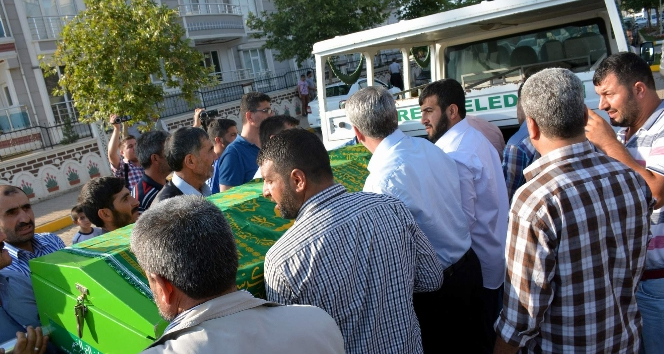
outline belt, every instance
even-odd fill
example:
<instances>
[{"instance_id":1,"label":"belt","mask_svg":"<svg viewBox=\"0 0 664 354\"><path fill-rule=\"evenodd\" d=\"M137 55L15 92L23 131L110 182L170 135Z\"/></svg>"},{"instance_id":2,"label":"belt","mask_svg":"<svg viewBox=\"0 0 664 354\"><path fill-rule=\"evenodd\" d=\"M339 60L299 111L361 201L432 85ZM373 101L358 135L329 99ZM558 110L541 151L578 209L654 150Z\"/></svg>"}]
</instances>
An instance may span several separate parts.
<instances>
[{"instance_id":1,"label":"belt","mask_svg":"<svg viewBox=\"0 0 664 354\"><path fill-rule=\"evenodd\" d=\"M451 265L445 269L443 273L445 278L449 278L450 277L468 260L469 256L469 254L471 250L469 249L457 262Z\"/></svg>"},{"instance_id":2,"label":"belt","mask_svg":"<svg viewBox=\"0 0 664 354\"><path fill-rule=\"evenodd\" d=\"M651 270L644 270L640 280L642 280L659 279L664 278L664 269L653 269Z\"/></svg>"}]
</instances>

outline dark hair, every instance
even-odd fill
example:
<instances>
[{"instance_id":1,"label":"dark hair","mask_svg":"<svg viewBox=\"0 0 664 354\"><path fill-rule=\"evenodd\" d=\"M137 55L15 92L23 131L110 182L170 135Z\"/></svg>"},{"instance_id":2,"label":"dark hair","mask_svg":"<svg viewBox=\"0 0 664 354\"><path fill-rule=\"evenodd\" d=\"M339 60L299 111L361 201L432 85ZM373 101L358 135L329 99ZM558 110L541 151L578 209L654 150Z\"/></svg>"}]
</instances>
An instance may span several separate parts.
<instances>
[{"instance_id":1,"label":"dark hair","mask_svg":"<svg viewBox=\"0 0 664 354\"><path fill-rule=\"evenodd\" d=\"M120 142L121 146L124 146L128 140L136 139L136 137L132 135L126 135L128 136L120 137Z\"/></svg>"},{"instance_id":2,"label":"dark hair","mask_svg":"<svg viewBox=\"0 0 664 354\"><path fill-rule=\"evenodd\" d=\"M78 214L83 212L84 213L83 207L77 204L71 209L71 216L72 220L76 222L79 219Z\"/></svg>"},{"instance_id":3,"label":"dark hair","mask_svg":"<svg viewBox=\"0 0 664 354\"><path fill-rule=\"evenodd\" d=\"M220 119L214 119L208 123L207 132L210 139L214 139L216 137L223 137L227 132L230 127L237 126L237 123L231 119L222 118Z\"/></svg>"},{"instance_id":4,"label":"dark hair","mask_svg":"<svg viewBox=\"0 0 664 354\"><path fill-rule=\"evenodd\" d=\"M259 140L262 146L269 140L272 135L275 135L285 129L287 124L299 126L299 119L286 115L279 115L266 118L260 125L259 134Z\"/></svg>"},{"instance_id":5,"label":"dark hair","mask_svg":"<svg viewBox=\"0 0 664 354\"><path fill-rule=\"evenodd\" d=\"M329 156L319 137L315 134L303 129L288 129L280 132L266 142L262 147L258 155L257 162L259 166L269 160L273 162L276 171L282 176L287 176L292 170L297 169L303 171L307 178L315 183L319 183L333 179Z\"/></svg>"},{"instance_id":6,"label":"dark hair","mask_svg":"<svg viewBox=\"0 0 664 354\"><path fill-rule=\"evenodd\" d=\"M242 119L242 124L246 124L246 113L255 111L259 107L262 102L272 102L269 96L263 93L257 92L250 92L242 96L240 107L240 115Z\"/></svg>"},{"instance_id":7,"label":"dark hair","mask_svg":"<svg viewBox=\"0 0 664 354\"><path fill-rule=\"evenodd\" d=\"M148 169L152 165L151 156L154 154L161 155L164 150L164 144L169 135L166 131L151 131L141 135L137 141L136 152L139 163L144 169Z\"/></svg>"},{"instance_id":8,"label":"dark hair","mask_svg":"<svg viewBox=\"0 0 664 354\"><path fill-rule=\"evenodd\" d=\"M600 85L605 78L610 74L614 74L617 78L618 82L623 86L629 87L633 86L636 82L643 82L649 90L656 90L653 74L649 66L646 61L636 54L629 52L620 52L612 55L604 59L596 70L593 77L593 84L596 86Z\"/></svg>"},{"instance_id":9,"label":"dark hair","mask_svg":"<svg viewBox=\"0 0 664 354\"><path fill-rule=\"evenodd\" d=\"M425 87L419 97L419 106L423 105L425 99L431 96L436 96L438 105L443 111L452 104L456 104L458 108L459 116L464 119L466 115L465 98L465 93L460 83L453 79L443 79L432 83Z\"/></svg>"},{"instance_id":10,"label":"dark hair","mask_svg":"<svg viewBox=\"0 0 664 354\"><path fill-rule=\"evenodd\" d=\"M190 195L174 197L153 205L143 213L134 226L131 235L130 247L142 268L147 272L159 275L169 281L178 289L192 299L203 299L213 297L235 287L238 264L238 257L234 235L221 210L203 197Z\"/></svg>"},{"instance_id":11,"label":"dark hair","mask_svg":"<svg viewBox=\"0 0 664 354\"><path fill-rule=\"evenodd\" d=\"M309 74L312 74L312 71L310 70L309 69L306 73L307 77Z\"/></svg>"},{"instance_id":12,"label":"dark hair","mask_svg":"<svg viewBox=\"0 0 664 354\"><path fill-rule=\"evenodd\" d=\"M104 227L104 221L99 217L98 212L101 209L107 208L111 210L115 210L113 204L113 196L122 191L125 186L125 182L123 178L113 177L98 177L90 180L83 186L78 198L78 202L87 218L94 224L99 227Z\"/></svg>"},{"instance_id":13,"label":"dark hair","mask_svg":"<svg viewBox=\"0 0 664 354\"><path fill-rule=\"evenodd\" d=\"M198 155L198 153L202 146L202 138L209 139L208 135L203 129L191 127L180 127L173 131L170 137L165 141L164 154L170 169L177 172L182 170L185 157L190 154Z\"/></svg>"},{"instance_id":14,"label":"dark hair","mask_svg":"<svg viewBox=\"0 0 664 354\"><path fill-rule=\"evenodd\" d=\"M301 74L300 78L306 78L305 74Z\"/></svg>"}]
</instances>

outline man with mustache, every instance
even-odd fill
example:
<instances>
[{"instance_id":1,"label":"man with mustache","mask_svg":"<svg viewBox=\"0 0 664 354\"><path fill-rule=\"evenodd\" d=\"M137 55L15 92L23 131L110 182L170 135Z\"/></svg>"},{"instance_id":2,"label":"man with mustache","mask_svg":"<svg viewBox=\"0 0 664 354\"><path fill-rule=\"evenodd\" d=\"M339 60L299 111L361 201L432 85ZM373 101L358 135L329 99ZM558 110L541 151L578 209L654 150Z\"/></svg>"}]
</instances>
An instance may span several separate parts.
<instances>
[{"instance_id":1,"label":"man with mustache","mask_svg":"<svg viewBox=\"0 0 664 354\"><path fill-rule=\"evenodd\" d=\"M500 159L496 150L482 133L473 128L466 119L465 92L460 83L451 78L430 83L423 91L419 98L422 115L421 122L425 127L430 140L455 160L459 176L462 207L469 225L472 244L472 248L480 259L483 282L483 290L478 294L479 300L468 297L458 300L471 308L475 305L484 308L484 336L476 335L477 340L487 339L490 348L495 340L495 332L492 326L498 315L502 305L500 299L504 279L505 265L504 255L507 229L508 197ZM462 312L455 317L463 316Z\"/></svg>"},{"instance_id":2,"label":"man with mustache","mask_svg":"<svg viewBox=\"0 0 664 354\"><path fill-rule=\"evenodd\" d=\"M5 247L13 261L4 269L15 271L29 278L30 272L28 264L29 260L49 254L65 247L64 243L57 235L50 233L45 233L35 234L35 229L34 214L29 199L22 189L14 186L6 185L0 187L0 231L6 235ZM120 179L123 185L124 181Z\"/></svg>"},{"instance_id":3,"label":"man with mustache","mask_svg":"<svg viewBox=\"0 0 664 354\"><path fill-rule=\"evenodd\" d=\"M87 218L97 226L102 228L106 233L120 228L135 222L139 216L139 202L132 196L126 187L123 179L116 177L99 177L88 181L83 187L78 198L78 202L82 207Z\"/></svg>"},{"instance_id":4,"label":"man with mustache","mask_svg":"<svg viewBox=\"0 0 664 354\"><path fill-rule=\"evenodd\" d=\"M606 58L595 71L593 82L596 92L600 98L598 108L608 112L612 126L622 127L617 136L612 127L601 117L589 109L588 114L589 118L585 129L587 138L597 148L606 154L630 167L645 179L657 203L650 219L652 238L648 244L645 269L637 287L636 297L638 306L643 319L642 344L645 353L659 353L664 345L664 320L664 241L664 215L661 208L664 204L664 103L657 94L653 75L647 63L637 55L632 53L617 53Z\"/></svg>"}]
</instances>

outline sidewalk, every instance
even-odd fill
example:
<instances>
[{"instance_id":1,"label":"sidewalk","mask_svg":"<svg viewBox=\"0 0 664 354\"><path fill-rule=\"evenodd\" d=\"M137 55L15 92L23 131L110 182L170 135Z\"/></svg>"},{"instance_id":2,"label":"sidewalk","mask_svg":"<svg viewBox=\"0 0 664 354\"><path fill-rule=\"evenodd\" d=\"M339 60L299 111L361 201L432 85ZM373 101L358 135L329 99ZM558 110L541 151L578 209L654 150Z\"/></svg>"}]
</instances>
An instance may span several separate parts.
<instances>
[{"instance_id":1,"label":"sidewalk","mask_svg":"<svg viewBox=\"0 0 664 354\"><path fill-rule=\"evenodd\" d=\"M80 187L56 197L38 202L32 205L32 207L35 217L35 231L39 233L46 232L56 233L61 236L67 245L71 244L71 238L76 231L69 235L72 224L70 213L71 208L77 203L77 199L80 191ZM62 237L64 232L68 236Z\"/></svg>"}]
</instances>

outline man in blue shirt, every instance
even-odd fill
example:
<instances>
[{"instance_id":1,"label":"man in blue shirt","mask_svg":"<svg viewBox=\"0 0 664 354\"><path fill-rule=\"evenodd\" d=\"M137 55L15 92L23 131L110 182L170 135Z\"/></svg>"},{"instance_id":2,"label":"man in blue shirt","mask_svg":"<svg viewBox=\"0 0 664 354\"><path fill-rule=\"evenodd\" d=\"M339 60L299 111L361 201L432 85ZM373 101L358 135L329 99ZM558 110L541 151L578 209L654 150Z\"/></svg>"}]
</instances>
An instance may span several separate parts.
<instances>
[{"instance_id":1,"label":"man in blue shirt","mask_svg":"<svg viewBox=\"0 0 664 354\"><path fill-rule=\"evenodd\" d=\"M242 118L242 128L241 135L237 137L235 141L228 146L222 155L217 161L219 191L221 192L245 183L251 180L258 169L256 161L260 147L259 132L262 121L274 114L271 108L270 97L265 94L257 92L251 92L244 95L241 102L240 111L240 115Z\"/></svg>"}]
</instances>

